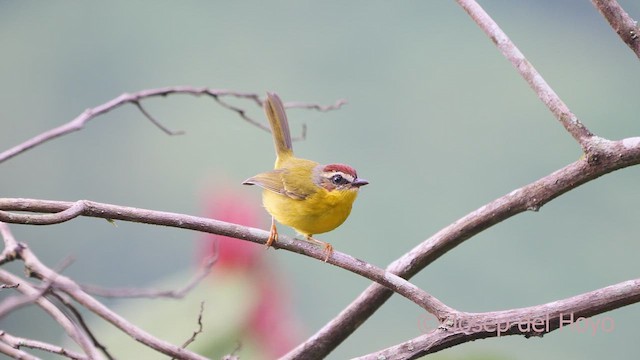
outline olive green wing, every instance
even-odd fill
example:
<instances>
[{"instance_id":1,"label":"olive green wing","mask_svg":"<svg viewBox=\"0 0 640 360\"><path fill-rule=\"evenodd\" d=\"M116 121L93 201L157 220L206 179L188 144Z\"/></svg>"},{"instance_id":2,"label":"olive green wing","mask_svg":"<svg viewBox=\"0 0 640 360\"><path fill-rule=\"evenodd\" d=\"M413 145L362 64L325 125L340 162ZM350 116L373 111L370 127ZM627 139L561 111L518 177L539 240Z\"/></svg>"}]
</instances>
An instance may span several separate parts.
<instances>
[{"instance_id":1,"label":"olive green wing","mask_svg":"<svg viewBox=\"0 0 640 360\"><path fill-rule=\"evenodd\" d=\"M244 181L242 184L247 185L256 185L279 194L287 196L293 199L301 200L310 195L300 191L297 191L286 183L286 169L275 169L270 171L258 174Z\"/></svg>"}]
</instances>

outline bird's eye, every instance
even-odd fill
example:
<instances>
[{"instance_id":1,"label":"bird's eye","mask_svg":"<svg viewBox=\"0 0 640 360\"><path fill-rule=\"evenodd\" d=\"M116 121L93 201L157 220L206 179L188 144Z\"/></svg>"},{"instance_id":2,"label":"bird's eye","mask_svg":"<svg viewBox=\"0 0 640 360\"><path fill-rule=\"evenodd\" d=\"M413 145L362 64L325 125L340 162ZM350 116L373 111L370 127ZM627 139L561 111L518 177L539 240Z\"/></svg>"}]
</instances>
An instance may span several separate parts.
<instances>
[{"instance_id":1,"label":"bird's eye","mask_svg":"<svg viewBox=\"0 0 640 360\"><path fill-rule=\"evenodd\" d=\"M348 183L348 180L343 177L343 176L339 174L336 174L331 177L331 179L332 183L336 185L344 185Z\"/></svg>"}]
</instances>

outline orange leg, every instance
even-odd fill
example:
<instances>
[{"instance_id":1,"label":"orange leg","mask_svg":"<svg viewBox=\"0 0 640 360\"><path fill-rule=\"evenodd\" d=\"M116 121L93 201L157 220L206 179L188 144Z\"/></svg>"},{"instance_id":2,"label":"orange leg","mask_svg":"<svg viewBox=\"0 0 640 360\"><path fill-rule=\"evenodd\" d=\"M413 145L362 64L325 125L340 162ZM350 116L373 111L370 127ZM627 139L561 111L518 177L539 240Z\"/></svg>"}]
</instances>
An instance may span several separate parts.
<instances>
[{"instance_id":1,"label":"orange leg","mask_svg":"<svg viewBox=\"0 0 640 360\"><path fill-rule=\"evenodd\" d=\"M275 224L275 220L272 216L272 222L270 230L270 234L268 239L265 245L266 245L267 248L271 247L273 243L277 241L278 237L278 234L277 229Z\"/></svg>"},{"instance_id":2,"label":"orange leg","mask_svg":"<svg viewBox=\"0 0 640 360\"><path fill-rule=\"evenodd\" d=\"M321 241L316 239L311 236L313 235L307 235L306 238L308 241L316 244L323 247L324 248L325 256L324 260L326 263L331 255L332 255L333 251L333 247L330 243Z\"/></svg>"}]
</instances>

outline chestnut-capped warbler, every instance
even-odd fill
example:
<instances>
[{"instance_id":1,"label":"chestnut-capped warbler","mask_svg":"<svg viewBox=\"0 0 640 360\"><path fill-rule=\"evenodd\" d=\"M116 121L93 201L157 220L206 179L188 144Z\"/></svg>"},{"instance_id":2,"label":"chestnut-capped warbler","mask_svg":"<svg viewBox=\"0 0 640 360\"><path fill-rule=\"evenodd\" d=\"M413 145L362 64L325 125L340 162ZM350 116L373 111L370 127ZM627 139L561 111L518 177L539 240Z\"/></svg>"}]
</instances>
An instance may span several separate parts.
<instances>
[{"instance_id":1,"label":"chestnut-capped warbler","mask_svg":"<svg viewBox=\"0 0 640 360\"><path fill-rule=\"evenodd\" d=\"M282 100L274 93L267 93L264 109L270 125L275 145L276 155L275 166L273 170L258 174L244 181L244 185L257 185L263 188L263 205L272 216L270 235L266 244L268 248L277 240L278 236L275 221L291 227L301 234L309 241L325 247L325 263L334 251L332 245L313 238L312 235L330 231L341 225L348 217L361 186L367 185L368 181L357 176L355 169L345 164L336 164L322 165L310 160L294 157L288 122Z\"/></svg>"}]
</instances>

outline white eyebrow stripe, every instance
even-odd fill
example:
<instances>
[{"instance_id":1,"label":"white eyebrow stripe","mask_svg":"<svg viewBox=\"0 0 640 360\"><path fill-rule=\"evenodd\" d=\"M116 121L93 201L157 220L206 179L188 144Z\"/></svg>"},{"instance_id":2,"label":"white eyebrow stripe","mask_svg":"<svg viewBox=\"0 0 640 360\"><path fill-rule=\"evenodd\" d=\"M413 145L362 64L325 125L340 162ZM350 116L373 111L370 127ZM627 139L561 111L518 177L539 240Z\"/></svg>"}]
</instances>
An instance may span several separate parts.
<instances>
[{"instance_id":1,"label":"white eyebrow stripe","mask_svg":"<svg viewBox=\"0 0 640 360\"><path fill-rule=\"evenodd\" d=\"M355 180L355 177L350 174L345 173L341 171L333 171L323 174L324 177L329 178L337 174L341 175L344 178L349 182L351 183L352 182Z\"/></svg>"}]
</instances>

